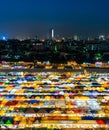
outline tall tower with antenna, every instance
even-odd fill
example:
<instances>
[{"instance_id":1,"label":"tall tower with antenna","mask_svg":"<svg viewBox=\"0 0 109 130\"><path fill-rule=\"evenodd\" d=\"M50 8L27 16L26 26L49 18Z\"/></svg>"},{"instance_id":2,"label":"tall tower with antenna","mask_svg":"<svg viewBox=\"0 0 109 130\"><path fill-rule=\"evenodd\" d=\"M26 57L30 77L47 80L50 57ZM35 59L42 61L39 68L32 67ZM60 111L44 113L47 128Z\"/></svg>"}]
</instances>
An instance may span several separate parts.
<instances>
[{"instance_id":1,"label":"tall tower with antenna","mask_svg":"<svg viewBox=\"0 0 109 130\"><path fill-rule=\"evenodd\" d=\"M54 33L54 29L52 27L49 31L49 39L54 40L55 36Z\"/></svg>"},{"instance_id":2,"label":"tall tower with antenna","mask_svg":"<svg viewBox=\"0 0 109 130\"><path fill-rule=\"evenodd\" d=\"M51 37L53 41L54 38L54 29L52 27L51 32Z\"/></svg>"}]
</instances>

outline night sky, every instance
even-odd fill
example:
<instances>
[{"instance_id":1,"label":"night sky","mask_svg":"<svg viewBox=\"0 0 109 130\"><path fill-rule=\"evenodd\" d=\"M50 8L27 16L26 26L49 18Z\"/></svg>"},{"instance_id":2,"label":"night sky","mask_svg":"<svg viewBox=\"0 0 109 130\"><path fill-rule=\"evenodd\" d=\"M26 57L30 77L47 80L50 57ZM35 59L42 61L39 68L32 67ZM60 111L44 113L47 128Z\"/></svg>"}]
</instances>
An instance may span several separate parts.
<instances>
[{"instance_id":1,"label":"night sky","mask_svg":"<svg viewBox=\"0 0 109 130\"><path fill-rule=\"evenodd\" d=\"M5 36L8 38L16 38L33 37L37 35L41 38L44 38L48 36L48 33L50 28L54 28L55 30L55 35L59 37L66 36L72 36L75 34L83 36L96 36L100 34L108 34L109 32L109 0L0 0L0 37Z\"/></svg>"}]
</instances>

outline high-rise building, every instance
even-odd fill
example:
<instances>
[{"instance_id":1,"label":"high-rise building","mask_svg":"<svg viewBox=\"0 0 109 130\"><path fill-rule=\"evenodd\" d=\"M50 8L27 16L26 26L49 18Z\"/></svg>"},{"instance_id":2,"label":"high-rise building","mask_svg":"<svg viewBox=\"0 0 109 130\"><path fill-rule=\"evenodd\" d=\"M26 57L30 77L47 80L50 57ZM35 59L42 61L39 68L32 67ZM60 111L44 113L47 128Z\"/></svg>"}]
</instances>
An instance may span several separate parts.
<instances>
[{"instance_id":1,"label":"high-rise building","mask_svg":"<svg viewBox=\"0 0 109 130\"><path fill-rule=\"evenodd\" d=\"M52 33L51 36L52 34L52 39L54 39L54 29L52 29Z\"/></svg>"},{"instance_id":2,"label":"high-rise building","mask_svg":"<svg viewBox=\"0 0 109 130\"><path fill-rule=\"evenodd\" d=\"M78 35L74 35L73 39L76 41L80 40L79 39Z\"/></svg>"},{"instance_id":3,"label":"high-rise building","mask_svg":"<svg viewBox=\"0 0 109 130\"><path fill-rule=\"evenodd\" d=\"M54 33L54 29L52 27L49 31L49 39L53 39L52 40L55 38Z\"/></svg>"}]
</instances>

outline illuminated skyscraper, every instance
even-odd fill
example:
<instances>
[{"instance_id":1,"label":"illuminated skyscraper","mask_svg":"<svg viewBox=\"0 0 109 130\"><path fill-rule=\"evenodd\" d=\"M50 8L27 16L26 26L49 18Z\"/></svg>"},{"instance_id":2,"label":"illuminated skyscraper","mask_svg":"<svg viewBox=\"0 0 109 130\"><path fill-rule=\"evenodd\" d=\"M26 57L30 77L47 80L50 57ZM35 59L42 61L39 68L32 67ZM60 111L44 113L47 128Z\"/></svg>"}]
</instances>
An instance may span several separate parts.
<instances>
[{"instance_id":1,"label":"illuminated skyscraper","mask_svg":"<svg viewBox=\"0 0 109 130\"><path fill-rule=\"evenodd\" d=\"M74 35L73 39L76 41L80 40L79 39L78 35Z\"/></svg>"},{"instance_id":2,"label":"illuminated skyscraper","mask_svg":"<svg viewBox=\"0 0 109 130\"><path fill-rule=\"evenodd\" d=\"M52 29L52 33L51 36L52 34L52 39L54 39L54 29Z\"/></svg>"},{"instance_id":3,"label":"illuminated skyscraper","mask_svg":"<svg viewBox=\"0 0 109 130\"><path fill-rule=\"evenodd\" d=\"M49 31L49 39L53 39L52 40L55 38L54 33L54 29L52 27Z\"/></svg>"}]
</instances>

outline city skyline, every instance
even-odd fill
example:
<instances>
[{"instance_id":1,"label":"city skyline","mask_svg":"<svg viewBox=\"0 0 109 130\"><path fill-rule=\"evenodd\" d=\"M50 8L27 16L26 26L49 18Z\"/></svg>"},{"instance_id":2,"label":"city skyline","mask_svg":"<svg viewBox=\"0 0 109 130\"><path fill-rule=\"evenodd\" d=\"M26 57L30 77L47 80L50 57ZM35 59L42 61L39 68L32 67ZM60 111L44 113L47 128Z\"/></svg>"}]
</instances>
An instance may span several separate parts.
<instances>
[{"instance_id":1,"label":"city skyline","mask_svg":"<svg viewBox=\"0 0 109 130\"><path fill-rule=\"evenodd\" d=\"M42 38L47 38L49 34L49 29L52 28L55 30L55 35L59 37L67 36L72 36L76 34L80 36L86 37L91 36L91 37L95 37L101 34L108 35L109 31L109 24L108 26L109 20L109 7L108 9L109 1L107 0L59 0L30 0L15 0L2 0L0 6L0 13L1 17L0 24L0 37L14 38L33 37L36 35L40 36Z\"/></svg>"}]
</instances>

